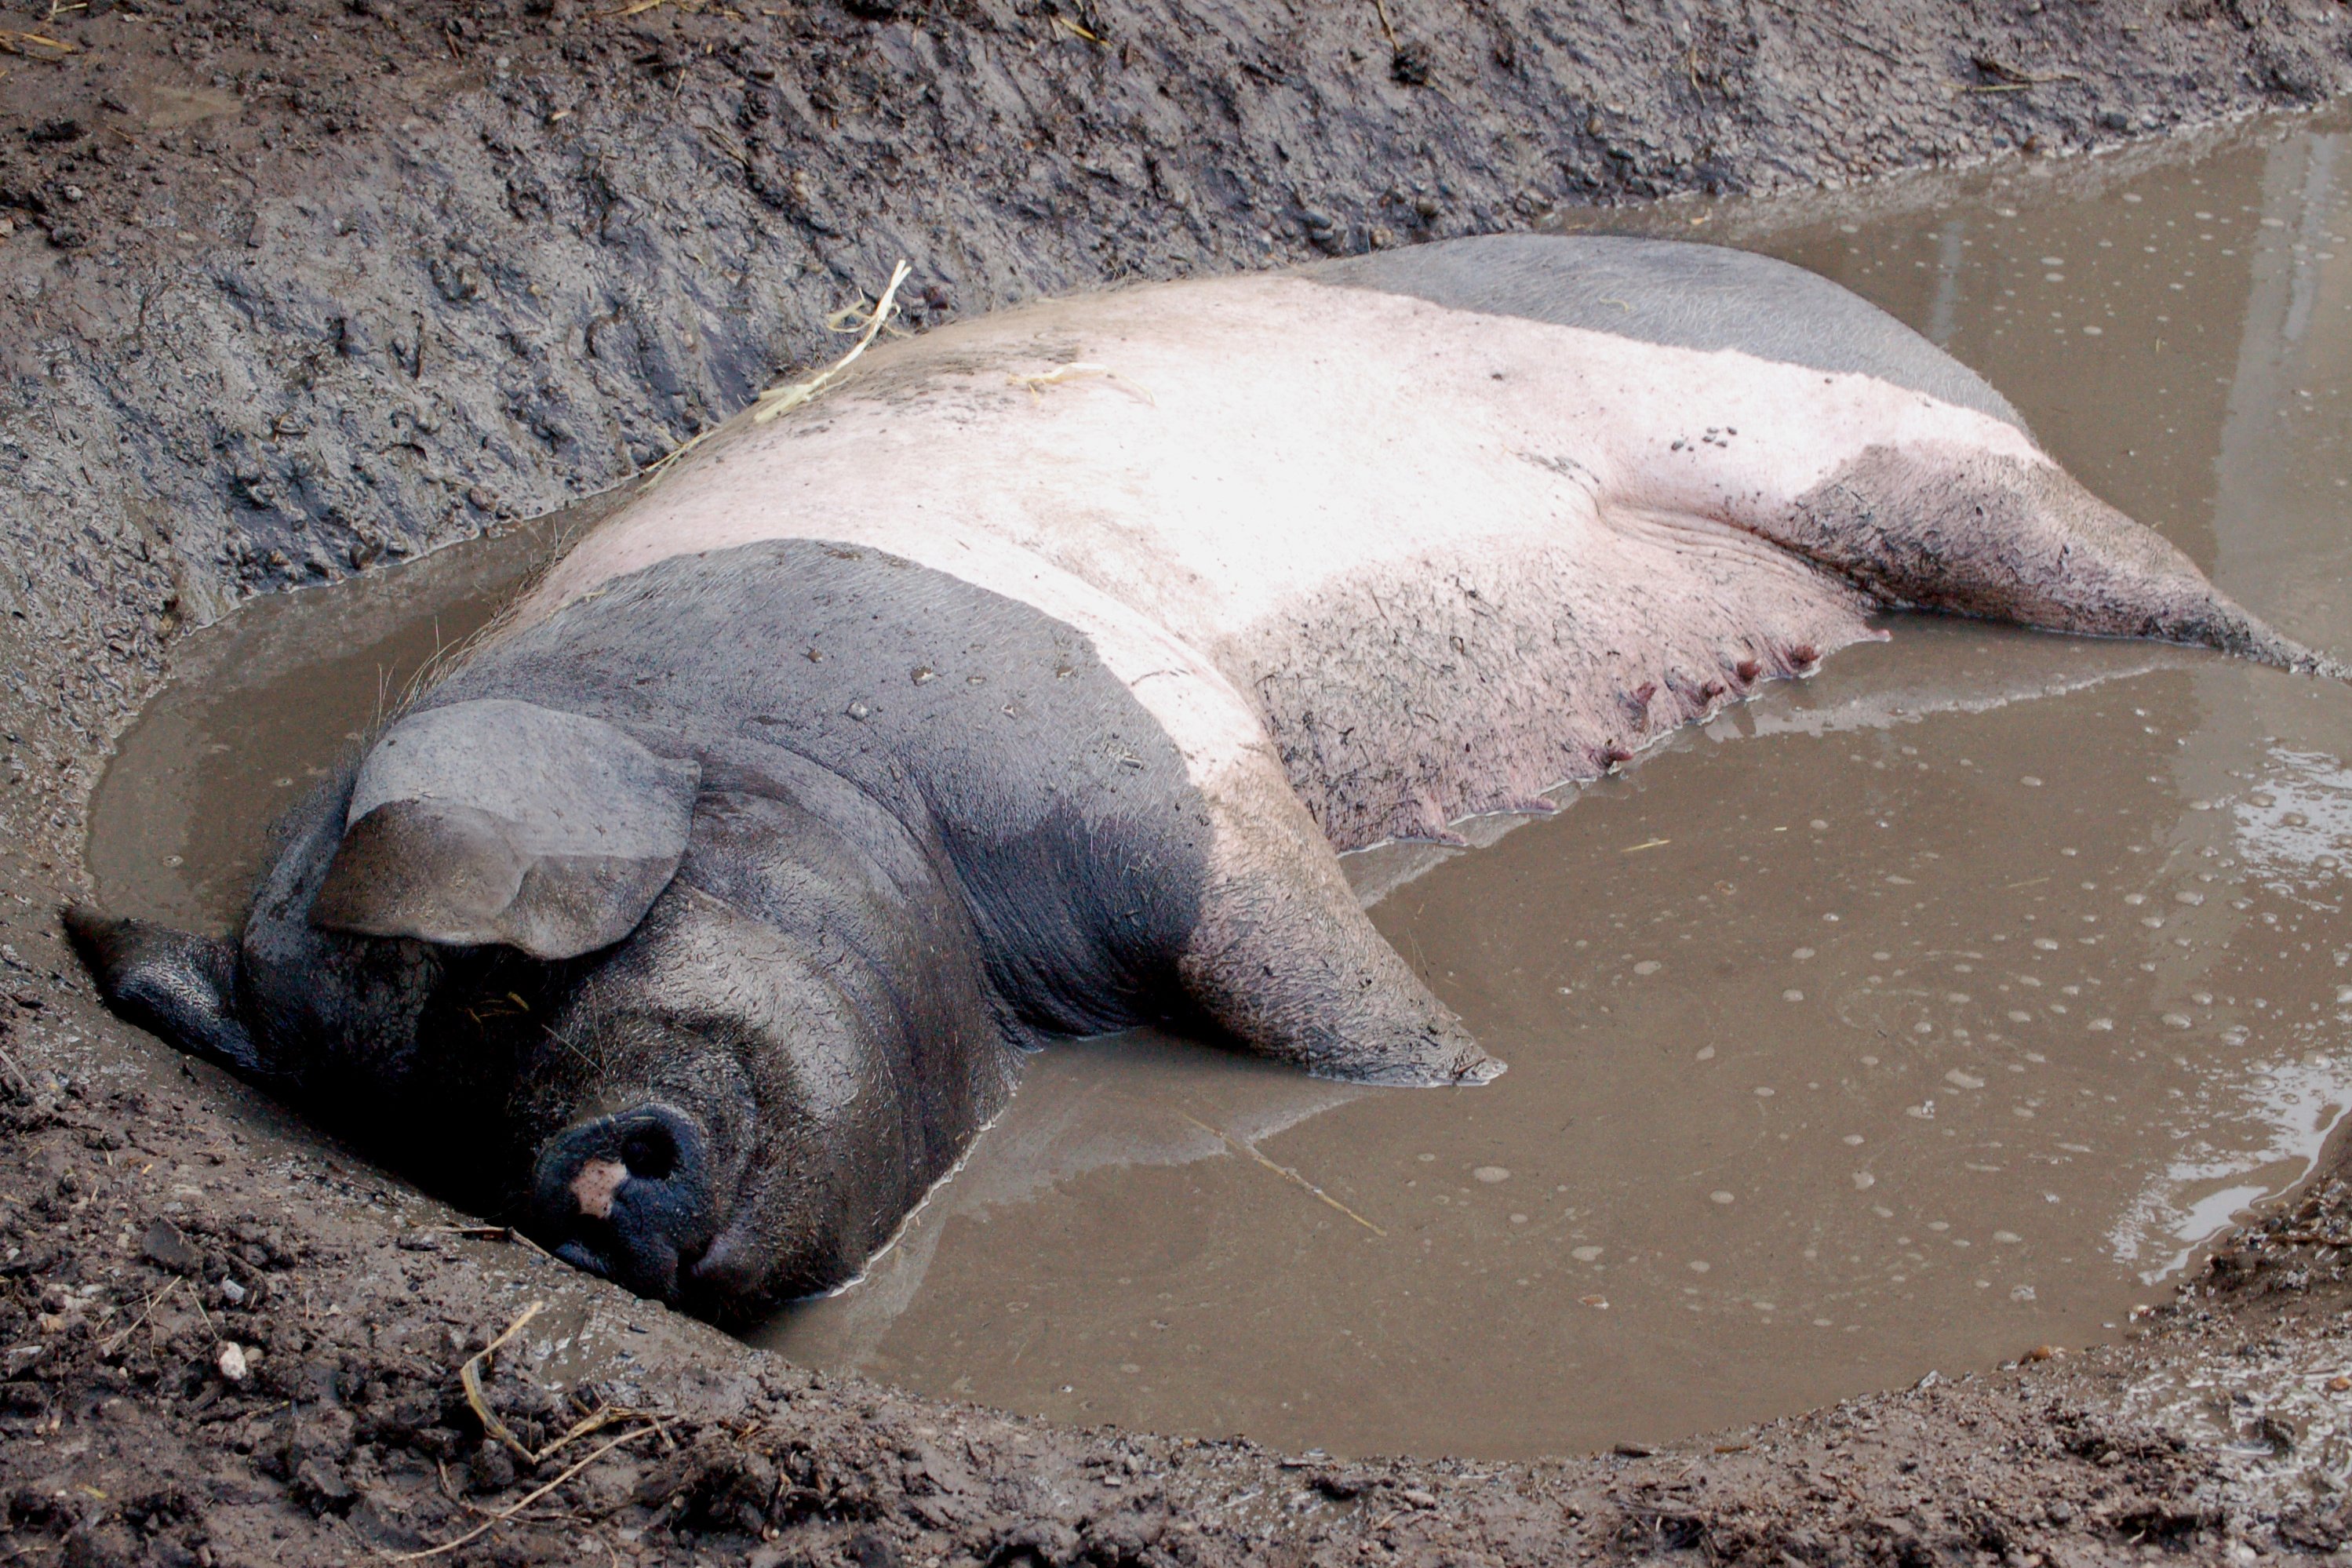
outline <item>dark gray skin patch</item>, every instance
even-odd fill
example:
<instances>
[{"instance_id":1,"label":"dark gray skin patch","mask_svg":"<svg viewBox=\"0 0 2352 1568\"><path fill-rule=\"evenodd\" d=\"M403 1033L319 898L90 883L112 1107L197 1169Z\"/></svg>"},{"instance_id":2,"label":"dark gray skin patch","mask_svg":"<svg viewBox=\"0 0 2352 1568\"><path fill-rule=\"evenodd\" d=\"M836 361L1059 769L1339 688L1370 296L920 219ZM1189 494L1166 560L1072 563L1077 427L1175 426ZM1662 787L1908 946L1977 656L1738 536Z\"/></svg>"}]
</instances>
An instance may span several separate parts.
<instances>
[{"instance_id":1,"label":"dark gray skin patch","mask_svg":"<svg viewBox=\"0 0 2352 1568\"><path fill-rule=\"evenodd\" d=\"M1093 1032L1187 1009L1179 959L1199 920L1210 829L1179 753L1080 634L1028 607L880 553L809 541L776 541L658 563L489 646L424 702L425 715L487 698L518 700L619 727L656 755L695 762L703 777L684 863L635 934L583 975L518 1078L514 1137L539 1151L532 1189L536 1228L573 1260L715 1316L737 1316L850 1276L1003 1103L1013 1051L1046 1031ZM661 1143L656 1170L632 1174L609 1194L610 1218L583 1210L578 1177L627 1154L630 1136Z\"/></svg>"},{"instance_id":2,"label":"dark gray skin patch","mask_svg":"<svg viewBox=\"0 0 2352 1568\"><path fill-rule=\"evenodd\" d=\"M1786 262L1730 248L1638 237L1513 235L1464 238L1339 259L1300 268L1298 276L1318 282L1412 297L1451 308L1531 319L1664 345L1705 350L1735 350L1764 360L1833 372L1869 375L2027 429L2021 414L1985 380L1886 313L1829 280Z\"/></svg>"},{"instance_id":3,"label":"dark gray skin patch","mask_svg":"<svg viewBox=\"0 0 2352 1568\"><path fill-rule=\"evenodd\" d=\"M659 755L689 757L719 744L751 740L799 755L869 796L929 849L977 921L994 992L1027 1024L1077 1034L1123 1027L1174 1006L1168 965L1196 924L1209 845L1204 812L1174 746L1078 632L1029 607L876 550L787 539L662 561L491 645L425 700L432 707L495 695L586 715L622 727Z\"/></svg>"}]
</instances>

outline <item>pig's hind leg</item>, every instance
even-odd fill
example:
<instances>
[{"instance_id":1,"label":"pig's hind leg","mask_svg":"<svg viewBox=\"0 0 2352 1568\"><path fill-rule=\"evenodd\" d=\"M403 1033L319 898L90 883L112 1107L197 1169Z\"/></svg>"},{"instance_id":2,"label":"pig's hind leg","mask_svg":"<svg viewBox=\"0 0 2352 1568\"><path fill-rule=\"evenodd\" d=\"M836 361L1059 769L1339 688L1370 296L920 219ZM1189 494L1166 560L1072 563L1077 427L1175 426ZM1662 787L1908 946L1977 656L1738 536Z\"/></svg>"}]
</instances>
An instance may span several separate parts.
<instances>
[{"instance_id":1,"label":"pig's hind leg","mask_svg":"<svg viewBox=\"0 0 2352 1568\"><path fill-rule=\"evenodd\" d=\"M1797 501L1786 517L1760 529L1800 555L1853 581L1885 606L1965 614L2071 633L2151 639L2207 646L2291 672L2352 678L2343 664L2283 636L2214 587L2190 560L2158 534L2104 502L2054 464L1925 444L1868 447Z\"/></svg>"}]
</instances>

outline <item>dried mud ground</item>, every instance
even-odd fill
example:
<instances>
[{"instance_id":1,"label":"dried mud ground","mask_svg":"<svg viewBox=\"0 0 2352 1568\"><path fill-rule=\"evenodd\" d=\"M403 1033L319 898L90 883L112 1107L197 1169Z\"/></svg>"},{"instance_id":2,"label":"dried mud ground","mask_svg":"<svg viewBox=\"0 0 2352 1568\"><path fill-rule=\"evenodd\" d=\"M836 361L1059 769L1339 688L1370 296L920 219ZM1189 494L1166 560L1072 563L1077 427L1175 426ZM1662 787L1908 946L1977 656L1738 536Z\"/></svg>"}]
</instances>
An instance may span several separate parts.
<instances>
[{"instance_id":1,"label":"dried mud ground","mask_svg":"<svg viewBox=\"0 0 2352 1568\"><path fill-rule=\"evenodd\" d=\"M795 0L791 5L470 0L12 0L0 12L0 1562L330 1563L433 1553L460 1562L861 1563L1551 1563L1572 1557L1822 1564L2326 1553L2352 1530L2337 1494L2352 1196L2334 1181L2226 1249L2213 1274L2106 1349L1974 1372L1672 1449L1516 1467L1286 1458L1248 1446L1049 1427L795 1370L484 1233L100 1011L57 940L55 909L79 888L81 808L107 742L157 680L173 638L253 593L319 582L424 550L609 483L736 408L782 370L831 356L823 318L909 257L917 327L1027 296L1535 224L1580 204L1848 180L1909 165L2072 153L2225 116L2320 102L2352 77L2352 16L2332 2L2049 3L1421 0L1223 6L1196 0ZM543 1301L470 1392L459 1371L499 1332Z\"/></svg>"}]
</instances>

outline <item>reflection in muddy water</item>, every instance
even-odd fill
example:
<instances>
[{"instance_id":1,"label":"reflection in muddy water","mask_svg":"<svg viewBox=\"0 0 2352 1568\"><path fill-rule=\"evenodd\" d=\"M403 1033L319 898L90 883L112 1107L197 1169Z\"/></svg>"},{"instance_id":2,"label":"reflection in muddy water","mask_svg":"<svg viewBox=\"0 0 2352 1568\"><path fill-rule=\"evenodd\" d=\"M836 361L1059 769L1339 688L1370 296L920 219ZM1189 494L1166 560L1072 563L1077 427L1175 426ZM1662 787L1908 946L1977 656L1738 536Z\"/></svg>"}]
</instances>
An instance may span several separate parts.
<instances>
[{"instance_id":1,"label":"reflection in muddy water","mask_svg":"<svg viewBox=\"0 0 2352 1568\"><path fill-rule=\"evenodd\" d=\"M1392 845L1350 863L1385 932L1514 1071L1476 1092L1374 1092L1323 1084L1177 1040L1140 1035L1057 1048L1032 1062L1016 1103L856 1287L792 1309L755 1337L800 1359L1051 1416L1327 1447L1510 1455L1668 1437L2110 1333L2236 1211L2302 1176L2352 1097L2352 938L2339 858L2352 853L2352 692L2176 650L1897 620L1893 642L1841 653L1815 681L1774 689L1537 823L1473 823L1471 852ZM1780 253L1856 287L1988 373L2085 482L2180 543L2233 594L2307 643L2352 651L2345 437L2352 374L2352 256L2337 131L2324 121L2235 132L2194 149L1904 186L1803 205L1669 209L1643 222ZM444 559L483 563L478 582L342 591L250 611L194 644L181 682L134 730L99 800L92 863L106 898L126 911L216 924L229 916L263 811L373 712L376 664L415 657L428 607L486 601L504 571L494 549Z\"/></svg>"}]
</instances>

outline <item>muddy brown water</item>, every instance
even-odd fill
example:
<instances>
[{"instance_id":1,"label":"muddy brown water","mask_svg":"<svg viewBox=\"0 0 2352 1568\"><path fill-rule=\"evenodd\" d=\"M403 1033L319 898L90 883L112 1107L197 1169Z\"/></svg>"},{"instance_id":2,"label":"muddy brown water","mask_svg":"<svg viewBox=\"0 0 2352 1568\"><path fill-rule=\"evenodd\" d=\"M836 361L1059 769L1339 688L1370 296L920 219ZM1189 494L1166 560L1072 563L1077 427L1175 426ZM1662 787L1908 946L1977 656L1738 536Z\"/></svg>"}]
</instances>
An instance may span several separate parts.
<instances>
[{"instance_id":1,"label":"muddy brown water","mask_svg":"<svg viewBox=\"0 0 2352 1568\"><path fill-rule=\"evenodd\" d=\"M1513 1070L1481 1091L1377 1092L1318 1082L1151 1033L1058 1046L1031 1061L1013 1106L856 1286L790 1310L752 1337L799 1360L1051 1416L1329 1448L1515 1456L1670 1438L2112 1334L2238 1213L2301 1178L2352 1101L2352 930L2341 882L2352 833L2352 692L2179 651L1898 618L1892 635L1676 738L1621 778L1565 795L1559 816L1469 823L1470 852L1391 845L1349 862L1382 929ZM1988 374L2092 487L2168 534L2232 592L2305 641L2352 651L2347 397L2352 395L2352 140L2337 120L2211 137L2159 162L2038 166L1793 204L1669 208L1641 222L1784 255L1872 297ZM579 515L337 587L257 602L186 644L171 685L126 736L93 805L89 868L112 908L217 929L234 921L271 815L348 747L415 672L484 621Z\"/></svg>"}]
</instances>

